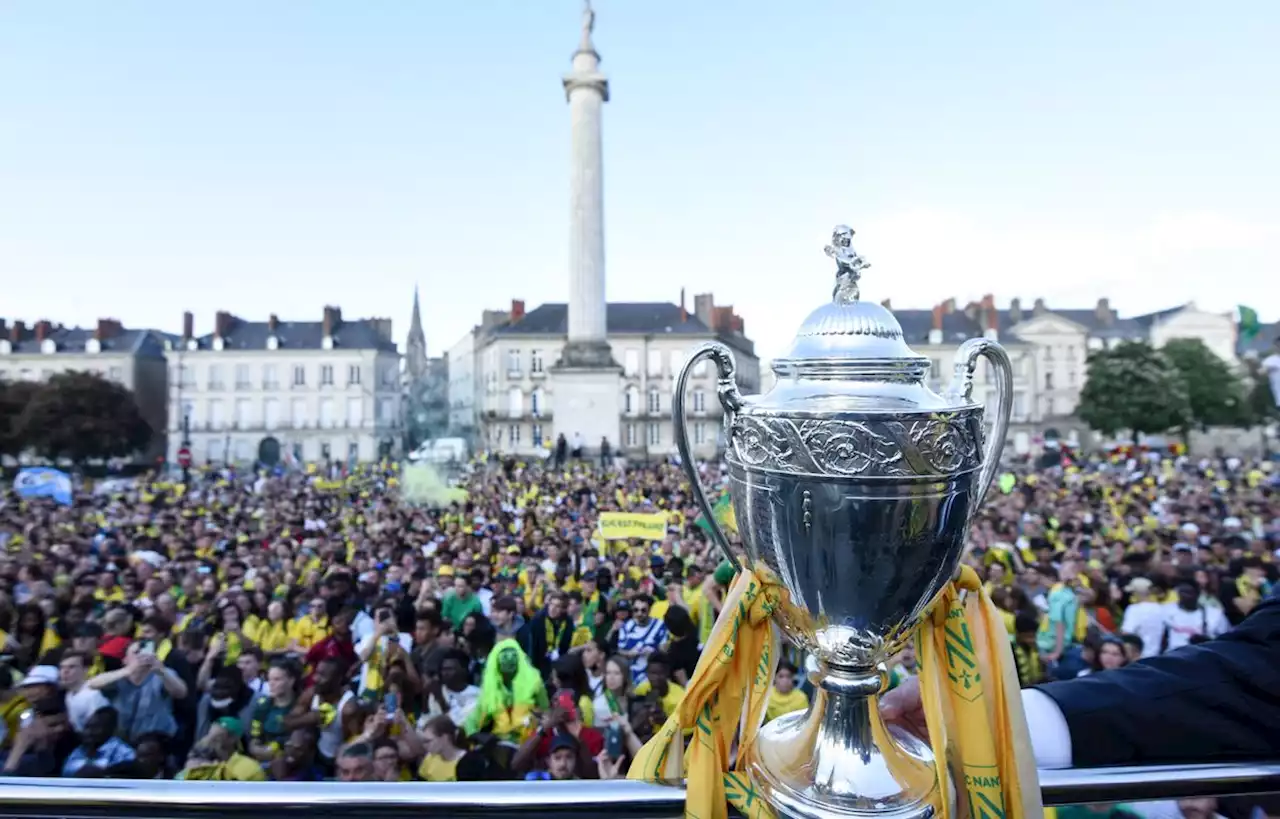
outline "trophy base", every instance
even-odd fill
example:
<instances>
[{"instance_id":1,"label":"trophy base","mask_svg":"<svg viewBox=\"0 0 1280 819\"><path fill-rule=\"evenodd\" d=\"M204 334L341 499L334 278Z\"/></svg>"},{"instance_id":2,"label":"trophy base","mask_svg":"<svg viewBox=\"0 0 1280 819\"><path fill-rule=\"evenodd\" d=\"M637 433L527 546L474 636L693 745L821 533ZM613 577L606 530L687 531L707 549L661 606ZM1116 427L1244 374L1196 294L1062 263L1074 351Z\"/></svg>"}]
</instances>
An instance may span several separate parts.
<instances>
[{"instance_id":1,"label":"trophy base","mask_svg":"<svg viewBox=\"0 0 1280 819\"><path fill-rule=\"evenodd\" d=\"M887 727L879 715L878 696L888 681L883 665L879 669L857 671L820 667L809 674L816 689L809 710L780 716L762 728L749 752L748 768L762 797L782 816L792 819L835 819L843 817L893 817L897 819L932 819L940 803L934 757L929 745L895 727Z\"/></svg>"}]
</instances>

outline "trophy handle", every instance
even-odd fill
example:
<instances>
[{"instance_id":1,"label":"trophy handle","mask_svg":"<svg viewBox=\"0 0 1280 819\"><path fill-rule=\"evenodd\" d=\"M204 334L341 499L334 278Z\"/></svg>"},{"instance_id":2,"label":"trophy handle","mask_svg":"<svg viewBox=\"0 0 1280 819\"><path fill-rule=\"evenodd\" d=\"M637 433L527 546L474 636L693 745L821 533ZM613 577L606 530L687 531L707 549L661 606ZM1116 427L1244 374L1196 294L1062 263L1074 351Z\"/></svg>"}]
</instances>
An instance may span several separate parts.
<instances>
[{"instance_id":1,"label":"trophy handle","mask_svg":"<svg viewBox=\"0 0 1280 819\"><path fill-rule=\"evenodd\" d=\"M700 510L707 520L714 543L737 570L741 570L741 563L734 554L727 538L715 518L712 507L702 487L688 439L687 418L685 411L685 399L688 380L696 364L704 358L711 358L717 370L717 396L724 413L724 428L731 431L735 415L744 403L736 384L736 364L732 351L725 345L713 341L696 348L679 372L672 398L674 435L683 470L690 483L692 493Z\"/></svg>"},{"instance_id":2,"label":"trophy handle","mask_svg":"<svg viewBox=\"0 0 1280 819\"><path fill-rule=\"evenodd\" d=\"M972 508L976 512L986 495L999 469L999 461L1005 442L1012 410L1012 367L1006 351L996 342L985 338L974 338L964 342L957 351L953 379L947 391L947 397L957 402L972 403L974 377L979 358L986 358L994 371L998 401L992 431L985 443L977 493Z\"/></svg>"}]
</instances>

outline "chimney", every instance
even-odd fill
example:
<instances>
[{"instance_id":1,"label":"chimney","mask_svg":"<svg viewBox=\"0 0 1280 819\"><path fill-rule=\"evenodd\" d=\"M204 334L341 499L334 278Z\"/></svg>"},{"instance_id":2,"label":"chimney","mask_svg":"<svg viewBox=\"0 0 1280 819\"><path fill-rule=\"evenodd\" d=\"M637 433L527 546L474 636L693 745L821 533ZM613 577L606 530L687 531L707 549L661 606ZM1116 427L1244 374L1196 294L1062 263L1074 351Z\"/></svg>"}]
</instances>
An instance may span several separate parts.
<instances>
[{"instance_id":1,"label":"chimney","mask_svg":"<svg viewBox=\"0 0 1280 819\"><path fill-rule=\"evenodd\" d=\"M372 320L377 336L383 341L388 343L392 342L392 320L389 318L376 318Z\"/></svg>"},{"instance_id":2,"label":"chimney","mask_svg":"<svg viewBox=\"0 0 1280 819\"><path fill-rule=\"evenodd\" d=\"M7 338L7 320L3 318L0 318L0 338Z\"/></svg>"},{"instance_id":3,"label":"chimney","mask_svg":"<svg viewBox=\"0 0 1280 819\"><path fill-rule=\"evenodd\" d=\"M11 329L9 337L10 341L15 345L21 341L25 335L25 323L21 320L15 320Z\"/></svg>"},{"instance_id":4,"label":"chimney","mask_svg":"<svg viewBox=\"0 0 1280 819\"><path fill-rule=\"evenodd\" d=\"M276 334L279 324L279 320L277 314L270 314L267 322L269 331L272 334Z\"/></svg>"},{"instance_id":5,"label":"chimney","mask_svg":"<svg viewBox=\"0 0 1280 819\"><path fill-rule=\"evenodd\" d=\"M974 322L978 321L980 306L978 302L970 302L965 306L964 313L967 319Z\"/></svg>"},{"instance_id":6,"label":"chimney","mask_svg":"<svg viewBox=\"0 0 1280 819\"><path fill-rule=\"evenodd\" d=\"M685 288L682 287L680 291L680 303L679 301L681 322L683 323L688 321L688 313L686 307L686 293Z\"/></svg>"},{"instance_id":7,"label":"chimney","mask_svg":"<svg viewBox=\"0 0 1280 819\"><path fill-rule=\"evenodd\" d=\"M1048 311L1043 298L1038 298L1034 300L1033 311L1033 315L1038 316L1042 315Z\"/></svg>"},{"instance_id":8,"label":"chimney","mask_svg":"<svg viewBox=\"0 0 1280 819\"><path fill-rule=\"evenodd\" d=\"M887 310L892 311L891 299L886 298L879 304Z\"/></svg>"},{"instance_id":9,"label":"chimney","mask_svg":"<svg viewBox=\"0 0 1280 819\"><path fill-rule=\"evenodd\" d=\"M513 299L511 302L510 315L510 322L515 323L523 319L526 313L526 306L524 300Z\"/></svg>"},{"instance_id":10,"label":"chimney","mask_svg":"<svg viewBox=\"0 0 1280 819\"><path fill-rule=\"evenodd\" d=\"M218 311L215 315L215 335L220 338L226 338L229 334L233 318L232 314L226 311Z\"/></svg>"},{"instance_id":11,"label":"chimney","mask_svg":"<svg viewBox=\"0 0 1280 819\"><path fill-rule=\"evenodd\" d=\"M932 319L931 328L928 335L928 344L941 344L943 339L943 319L946 303L935 306L932 311Z\"/></svg>"},{"instance_id":12,"label":"chimney","mask_svg":"<svg viewBox=\"0 0 1280 819\"><path fill-rule=\"evenodd\" d=\"M183 313L183 339L186 340L193 338L194 322L193 312L187 311Z\"/></svg>"},{"instance_id":13,"label":"chimney","mask_svg":"<svg viewBox=\"0 0 1280 819\"><path fill-rule=\"evenodd\" d=\"M745 323L743 318L735 314L732 318L733 323L732 326L734 331L739 334L745 335Z\"/></svg>"},{"instance_id":14,"label":"chimney","mask_svg":"<svg viewBox=\"0 0 1280 819\"><path fill-rule=\"evenodd\" d=\"M714 301L713 294L709 293L696 294L694 298L694 313L698 319L710 328L713 324L713 317Z\"/></svg>"},{"instance_id":15,"label":"chimney","mask_svg":"<svg viewBox=\"0 0 1280 819\"><path fill-rule=\"evenodd\" d=\"M121 324L117 319L98 319L96 333L94 337L100 341L107 340L116 336L122 332L123 328Z\"/></svg>"},{"instance_id":16,"label":"chimney","mask_svg":"<svg viewBox=\"0 0 1280 819\"><path fill-rule=\"evenodd\" d=\"M1011 300L1010 309L1010 318L1012 323L1016 324L1022 321L1022 310L1020 300L1018 297Z\"/></svg>"},{"instance_id":17,"label":"chimney","mask_svg":"<svg viewBox=\"0 0 1280 819\"><path fill-rule=\"evenodd\" d=\"M948 298L942 305L943 312L946 314L951 314L955 312L956 306L955 298Z\"/></svg>"},{"instance_id":18,"label":"chimney","mask_svg":"<svg viewBox=\"0 0 1280 819\"><path fill-rule=\"evenodd\" d=\"M322 330L322 336L326 338L332 337L335 327L335 318L333 308L329 306L323 307Z\"/></svg>"},{"instance_id":19,"label":"chimney","mask_svg":"<svg viewBox=\"0 0 1280 819\"><path fill-rule=\"evenodd\" d=\"M47 320L38 320L35 326L35 338L37 342L43 342L48 336L52 328L51 323Z\"/></svg>"},{"instance_id":20,"label":"chimney","mask_svg":"<svg viewBox=\"0 0 1280 819\"><path fill-rule=\"evenodd\" d=\"M1112 325L1114 318L1114 314L1110 308L1108 298L1100 298L1097 303L1096 310L1096 316L1098 321L1104 325Z\"/></svg>"},{"instance_id":21,"label":"chimney","mask_svg":"<svg viewBox=\"0 0 1280 819\"><path fill-rule=\"evenodd\" d=\"M999 314L994 305L994 297L988 294L984 299L984 308L985 320L984 337L994 341L998 341L999 329Z\"/></svg>"}]
</instances>

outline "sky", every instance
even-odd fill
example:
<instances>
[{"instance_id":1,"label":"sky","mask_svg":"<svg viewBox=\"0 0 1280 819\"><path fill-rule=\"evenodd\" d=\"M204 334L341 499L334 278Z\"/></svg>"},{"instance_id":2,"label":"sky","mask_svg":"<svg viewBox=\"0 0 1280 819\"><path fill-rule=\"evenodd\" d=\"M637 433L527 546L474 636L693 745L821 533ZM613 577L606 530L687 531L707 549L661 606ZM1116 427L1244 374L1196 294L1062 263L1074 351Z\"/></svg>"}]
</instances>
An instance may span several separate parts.
<instances>
[{"instance_id":1,"label":"sky","mask_svg":"<svg viewBox=\"0 0 1280 819\"><path fill-rule=\"evenodd\" d=\"M595 40L613 95L604 112L607 291L610 301L678 301L682 288L735 306L764 359L781 352L806 314L830 295L834 265L821 253L836 223L854 226L856 248L873 264L863 277L863 297L923 309L949 298L1045 299L1050 307L1089 307L1105 295L1124 316L1186 303L1224 313L1246 303L1272 321L1280 316L1280 4L1272 0L1079 0L1069 3L830 0L596 0ZM324 304L340 305L345 316L390 316L402 345L417 284L431 354L455 344L487 308L567 300L569 117L561 82L579 38L582 3L572 0L398 0L181 3L129 0L5 0L0 3L0 317L87 325L104 316L177 333L185 309L207 333L219 309L250 319L319 320Z\"/></svg>"}]
</instances>

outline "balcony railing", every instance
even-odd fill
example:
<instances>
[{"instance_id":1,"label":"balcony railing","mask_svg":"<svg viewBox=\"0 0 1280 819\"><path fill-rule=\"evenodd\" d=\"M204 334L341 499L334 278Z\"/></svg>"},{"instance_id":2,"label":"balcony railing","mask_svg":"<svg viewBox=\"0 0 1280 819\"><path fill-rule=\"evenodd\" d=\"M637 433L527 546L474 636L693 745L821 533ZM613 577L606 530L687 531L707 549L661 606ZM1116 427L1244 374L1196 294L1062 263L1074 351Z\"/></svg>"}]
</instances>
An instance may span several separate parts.
<instances>
[{"instance_id":1,"label":"balcony railing","mask_svg":"<svg viewBox=\"0 0 1280 819\"><path fill-rule=\"evenodd\" d=\"M0 817L75 817L82 819L129 816L141 819L183 819L196 816L257 817L304 814L314 819L398 819L412 817L462 816L509 817L609 816L613 819L672 819L683 816L684 790L682 786L623 781L427 783L264 783L0 778ZM1280 792L1280 763L1236 763L1181 766L1152 766L1040 771L1042 790L1046 806L1180 799L1201 796L1230 796Z\"/></svg>"}]
</instances>

